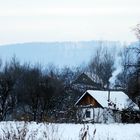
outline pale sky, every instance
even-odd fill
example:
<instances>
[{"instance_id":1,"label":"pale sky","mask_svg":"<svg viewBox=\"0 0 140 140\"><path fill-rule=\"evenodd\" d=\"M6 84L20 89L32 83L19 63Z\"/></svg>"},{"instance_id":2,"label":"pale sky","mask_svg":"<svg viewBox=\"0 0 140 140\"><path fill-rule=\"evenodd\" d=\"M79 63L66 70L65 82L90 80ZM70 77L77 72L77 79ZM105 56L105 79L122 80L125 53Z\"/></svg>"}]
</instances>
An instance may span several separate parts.
<instances>
[{"instance_id":1,"label":"pale sky","mask_svg":"<svg viewBox=\"0 0 140 140\"><path fill-rule=\"evenodd\" d=\"M69 41L92 40L111 40L120 41L124 42L125 41L129 42L134 40L135 42L136 38L133 31L132 33L132 28L134 28L136 24L140 23L140 0L0 0L0 44L20 43L27 42L37 42L60 41Z\"/></svg>"}]
</instances>

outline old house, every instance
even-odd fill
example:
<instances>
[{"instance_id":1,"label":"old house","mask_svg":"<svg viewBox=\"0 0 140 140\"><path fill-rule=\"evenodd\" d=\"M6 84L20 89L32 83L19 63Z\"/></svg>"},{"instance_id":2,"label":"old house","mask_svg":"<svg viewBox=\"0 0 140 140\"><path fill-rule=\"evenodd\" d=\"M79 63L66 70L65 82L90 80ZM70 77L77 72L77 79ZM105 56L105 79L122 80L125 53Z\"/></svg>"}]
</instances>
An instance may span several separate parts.
<instances>
[{"instance_id":1,"label":"old house","mask_svg":"<svg viewBox=\"0 0 140 140\"><path fill-rule=\"evenodd\" d=\"M94 80L88 75L84 73L80 74L72 83L73 84L71 84L73 89L77 89L83 92L84 92L89 89L92 90L100 90L101 88L101 84L94 82Z\"/></svg>"},{"instance_id":2,"label":"old house","mask_svg":"<svg viewBox=\"0 0 140 140\"><path fill-rule=\"evenodd\" d=\"M137 110L140 108L123 92L119 91L109 91L91 90L87 90L78 100L75 104L77 107L78 108L77 117L80 120L78 121L89 122L100 122L98 123L105 122L109 122L107 123L114 122L120 122L121 120L120 112L124 109L128 109Z\"/></svg>"}]
</instances>

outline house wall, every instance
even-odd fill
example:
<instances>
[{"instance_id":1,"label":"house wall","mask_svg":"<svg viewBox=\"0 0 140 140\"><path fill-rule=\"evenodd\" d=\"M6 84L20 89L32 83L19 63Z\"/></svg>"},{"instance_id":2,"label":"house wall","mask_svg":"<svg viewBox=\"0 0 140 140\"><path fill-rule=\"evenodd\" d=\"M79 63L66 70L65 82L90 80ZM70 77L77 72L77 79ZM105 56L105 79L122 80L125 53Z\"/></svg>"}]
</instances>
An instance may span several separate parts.
<instances>
[{"instance_id":1,"label":"house wall","mask_svg":"<svg viewBox=\"0 0 140 140\"><path fill-rule=\"evenodd\" d=\"M82 108L82 112L83 116L82 114L83 119L81 120L85 121L98 122L100 122L103 111L103 109L101 108ZM86 111L90 111L90 117L87 117L86 115Z\"/></svg>"},{"instance_id":2,"label":"house wall","mask_svg":"<svg viewBox=\"0 0 140 140\"><path fill-rule=\"evenodd\" d=\"M88 108L84 107L78 112L81 113L81 121L85 122L89 122L102 123L109 123L120 122L121 120L122 119L118 117L118 114L113 112L113 110L105 108L103 109L104 108L100 108L86 107ZM90 111L90 117L87 117L86 115L86 111Z\"/></svg>"},{"instance_id":3,"label":"house wall","mask_svg":"<svg viewBox=\"0 0 140 140\"><path fill-rule=\"evenodd\" d=\"M91 96L92 95L87 94L79 101L80 102L76 105L91 105L95 108L98 108L102 106Z\"/></svg>"}]
</instances>

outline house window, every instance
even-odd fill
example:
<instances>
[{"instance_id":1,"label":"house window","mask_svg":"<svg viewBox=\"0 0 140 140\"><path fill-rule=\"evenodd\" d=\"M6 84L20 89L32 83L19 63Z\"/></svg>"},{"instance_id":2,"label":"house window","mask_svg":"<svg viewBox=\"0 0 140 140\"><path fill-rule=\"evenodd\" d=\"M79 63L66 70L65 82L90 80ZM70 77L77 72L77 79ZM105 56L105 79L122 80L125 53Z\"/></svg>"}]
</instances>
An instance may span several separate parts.
<instances>
[{"instance_id":1,"label":"house window","mask_svg":"<svg viewBox=\"0 0 140 140\"><path fill-rule=\"evenodd\" d=\"M91 112L87 110L86 111L86 118L90 118L90 114Z\"/></svg>"}]
</instances>

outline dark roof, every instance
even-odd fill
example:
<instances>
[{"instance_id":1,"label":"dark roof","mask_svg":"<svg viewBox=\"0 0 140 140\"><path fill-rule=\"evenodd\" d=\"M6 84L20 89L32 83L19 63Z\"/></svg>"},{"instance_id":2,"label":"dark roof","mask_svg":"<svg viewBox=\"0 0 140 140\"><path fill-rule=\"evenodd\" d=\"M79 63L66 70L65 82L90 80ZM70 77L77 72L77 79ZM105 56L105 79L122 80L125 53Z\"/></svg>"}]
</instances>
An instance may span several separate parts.
<instances>
[{"instance_id":1,"label":"dark roof","mask_svg":"<svg viewBox=\"0 0 140 140\"><path fill-rule=\"evenodd\" d=\"M97 89L100 89L101 87L101 85L93 81L89 76L84 73L83 73L79 75L76 80L71 83L74 84L79 84L88 86L92 86Z\"/></svg>"}]
</instances>

